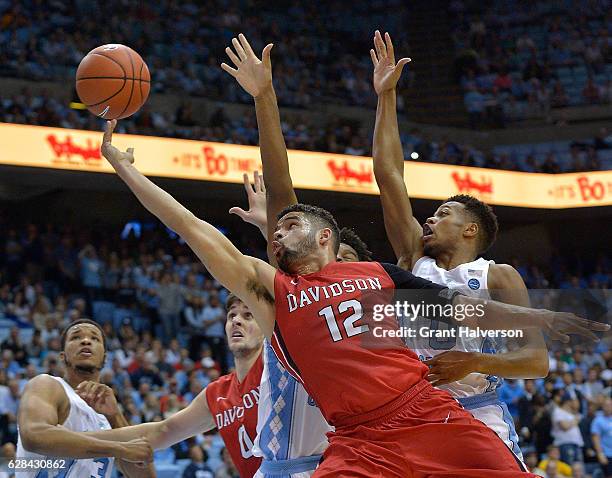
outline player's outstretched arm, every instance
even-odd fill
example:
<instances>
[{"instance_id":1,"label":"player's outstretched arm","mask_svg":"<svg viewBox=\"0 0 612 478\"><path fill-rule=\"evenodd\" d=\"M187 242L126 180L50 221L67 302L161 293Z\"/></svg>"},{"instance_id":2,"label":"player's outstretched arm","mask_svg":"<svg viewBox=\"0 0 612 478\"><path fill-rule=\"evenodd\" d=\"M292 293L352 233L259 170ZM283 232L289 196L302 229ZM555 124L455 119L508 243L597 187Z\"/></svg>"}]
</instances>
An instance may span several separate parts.
<instances>
[{"instance_id":1,"label":"player's outstretched arm","mask_svg":"<svg viewBox=\"0 0 612 478\"><path fill-rule=\"evenodd\" d=\"M31 380L25 387L20 403L18 419L19 430L23 445L26 450L46 456L76 458L74 459L109 457L135 462L152 462L152 451L151 446L147 440L137 436L123 443L102 440L94 437L71 431L61 426L60 421L60 415L62 411L67 414L70 406L65 392L60 384L50 376L40 375Z\"/></svg>"},{"instance_id":2,"label":"player's outstretched arm","mask_svg":"<svg viewBox=\"0 0 612 478\"><path fill-rule=\"evenodd\" d=\"M409 62L410 58L402 58L396 63L390 35L386 32L384 41L379 31L375 31L374 46L370 53L374 67L373 82L378 99L373 145L374 174L379 188L386 232L401 267L411 271L413 263L422 255L422 228L418 221L414 218L404 179L404 161L396 110L396 86L404 66Z\"/></svg>"},{"instance_id":3,"label":"player's outstretched arm","mask_svg":"<svg viewBox=\"0 0 612 478\"><path fill-rule=\"evenodd\" d=\"M507 352L492 354L475 352L453 351L444 352L424 362L430 367L427 379L435 386L446 384L459 380L473 372L513 379L524 378L536 378L545 377L548 373L549 363L546 344L540 330L533 328L524 329L524 338L515 340L517 347L513 350ZM519 273L509 265L503 264L496 264L491 266L488 277L488 286L494 298L502 302L526 307L530 306L528 291Z\"/></svg>"},{"instance_id":4,"label":"player's outstretched arm","mask_svg":"<svg viewBox=\"0 0 612 478\"><path fill-rule=\"evenodd\" d=\"M267 336L271 336L274 324L273 303L274 279L275 269L263 261L243 254L215 227L203 220L199 219L170 195L147 178L134 167L133 148L129 148L126 152L122 152L112 145L112 134L117 121L113 120L107 123L101 151L120 177L137 197L144 207L157 217L167 226L182 237L214 277L225 287L243 299L253 312L263 333Z\"/></svg>"},{"instance_id":5,"label":"player's outstretched arm","mask_svg":"<svg viewBox=\"0 0 612 478\"><path fill-rule=\"evenodd\" d=\"M470 328L480 328L486 330L521 330L533 328L542 330L553 340L557 340L567 343L570 339L569 334L580 335L594 341L600 340L594 332L605 332L610 330L610 325L582 318L573 313L565 312L557 312L545 309L537 309L464 295L458 290L454 290L444 286L416 276L412 273L390 264L381 264L391 278L396 290L412 290L414 294L418 291L430 290L436 293L416 297L419 301L424 298L427 305L439 305L442 311L451 306L452 314L437 314L434 319L458 326L464 326ZM414 301L416 296L412 296L410 301Z\"/></svg>"},{"instance_id":6,"label":"player's outstretched arm","mask_svg":"<svg viewBox=\"0 0 612 478\"><path fill-rule=\"evenodd\" d=\"M278 105L272 81L272 71L270 53L273 45L269 44L263 49L261 61L257 58L245 36L241 34L237 38L232 39L233 50L228 46L225 51L236 68L231 67L225 63L221 65L224 70L236 79L241 86L254 97L259 134L259 144L263 167L263 175L267 184L267 210L268 226L267 239L272 237L276 223L276 217L282 209L297 202L290 174L286 145L283 136ZM274 256L269 248L269 259L274 262ZM270 238L268 244L273 243Z\"/></svg>"},{"instance_id":7,"label":"player's outstretched arm","mask_svg":"<svg viewBox=\"0 0 612 478\"><path fill-rule=\"evenodd\" d=\"M163 421L147 423L110 430L94 432L86 432L85 435L101 440L106 440L114 442L128 442L139 437L144 437L153 449L163 449L199 434L214 429L216 425L207 403L206 396L206 389L203 389L187 407ZM85 401L91 404L90 400Z\"/></svg>"}]
</instances>

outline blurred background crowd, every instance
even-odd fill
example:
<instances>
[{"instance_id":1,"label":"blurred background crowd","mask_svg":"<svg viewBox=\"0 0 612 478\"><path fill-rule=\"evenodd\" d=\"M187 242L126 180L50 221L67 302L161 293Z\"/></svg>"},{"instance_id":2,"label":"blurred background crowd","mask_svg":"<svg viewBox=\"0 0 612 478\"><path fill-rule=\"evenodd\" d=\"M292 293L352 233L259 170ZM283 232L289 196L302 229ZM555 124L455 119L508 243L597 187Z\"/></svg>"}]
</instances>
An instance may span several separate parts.
<instances>
[{"instance_id":1,"label":"blurred background crowd","mask_svg":"<svg viewBox=\"0 0 612 478\"><path fill-rule=\"evenodd\" d=\"M261 1L179 3L173 2L137 3L118 0L103 3L82 1L60 2L0 0L0 77L71 82L79 62L88 51L103 42L125 43L139 52L148 63L152 74L152 94L179 94L219 101L250 104L252 100L218 65L227 60L223 51L238 28L248 36L258 52L263 46L261 32L264 26L274 47L274 81L280 105L294 112L282 125L289 148L357 155L371 155L372 127L349 113L327 115L324 122L310 114L331 105L374 109L377 101L371 85L370 37L367 26L378 22L393 33L396 51L412 55L404 25L408 14L399 2L353 2L349 16L342 1L327 2L324 17L315 4L296 2L286 9ZM507 126L522 119L542 116L550 120L551 109L588 103L609 104L612 81L611 14L606 2L565 1L544 3L534 12L529 2L474 2L455 0L447 7L453 19L451 32L457 60L443 75L456 77L463 89L466 113L473 128ZM410 160L550 173L607 169L612 165L611 132L593 129L591 139L578 138L580 161L571 156L570 140L560 147L551 144L529 145L529 151L506 156L449 140L446 136L403 131L405 159ZM156 111L147 108L120 125L123 132L256 145L257 133L254 113L229 119L221 107L204 121L187 98L173 111ZM70 128L101 130L101 122L87 113L69 108L70 99L46 92L33 94L26 88L18 95L5 96L0 103L0 121ZM400 95L398 108L408 119L404 96ZM109 20L103 26L97 20L103 9ZM389 9L398 9L398 15L388 15ZM411 83L411 72L404 83Z\"/></svg>"}]
</instances>

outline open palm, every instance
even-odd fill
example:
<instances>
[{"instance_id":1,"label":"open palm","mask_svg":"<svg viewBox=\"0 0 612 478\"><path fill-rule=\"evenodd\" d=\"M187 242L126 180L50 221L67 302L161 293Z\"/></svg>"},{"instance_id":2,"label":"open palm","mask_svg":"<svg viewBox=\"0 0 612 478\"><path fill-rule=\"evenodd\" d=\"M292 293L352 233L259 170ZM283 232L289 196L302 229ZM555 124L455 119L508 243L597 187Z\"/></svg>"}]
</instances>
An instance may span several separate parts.
<instances>
[{"instance_id":1,"label":"open palm","mask_svg":"<svg viewBox=\"0 0 612 478\"><path fill-rule=\"evenodd\" d=\"M255 55L249 43L244 35L240 34L237 39L233 37L232 42L235 52L229 46L225 50L227 54L236 68L231 67L225 63L221 64L222 69L235 78L245 91L256 98L272 86L272 75L270 54L273 44L268 44L263 50L261 60Z\"/></svg>"},{"instance_id":2,"label":"open palm","mask_svg":"<svg viewBox=\"0 0 612 478\"><path fill-rule=\"evenodd\" d=\"M385 37L384 41L379 31L377 30L374 37L374 45L375 49L371 49L370 53L374 67L373 80L373 84L376 92L379 96L383 92L395 88L405 65L412 60L409 58L401 58L396 65L393 45L389 34L385 32Z\"/></svg>"}]
</instances>

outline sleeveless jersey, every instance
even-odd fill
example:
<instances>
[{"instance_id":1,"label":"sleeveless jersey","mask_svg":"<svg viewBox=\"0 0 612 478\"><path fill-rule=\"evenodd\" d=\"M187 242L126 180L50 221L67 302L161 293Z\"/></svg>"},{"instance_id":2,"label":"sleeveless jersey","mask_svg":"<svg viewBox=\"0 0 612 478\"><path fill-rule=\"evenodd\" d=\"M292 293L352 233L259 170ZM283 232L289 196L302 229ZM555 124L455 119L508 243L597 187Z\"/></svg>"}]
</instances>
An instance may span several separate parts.
<instances>
[{"instance_id":1,"label":"sleeveless jersey","mask_svg":"<svg viewBox=\"0 0 612 478\"><path fill-rule=\"evenodd\" d=\"M338 426L350 418L376 409L392 401L422 380L428 370L413 352L407 349L401 339L379 338L381 326L397 331L397 320L394 315L388 319L394 324L374 320L377 305L391 304L396 288L447 289L417 277L393 265L370 262L340 263L333 262L317 272L301 276L291 276L277 270L275 278L276 323L272 339L274 350L284 366L304 387L317 404L329 425Z\"/></svg>"},{"instance_id":2,"label":"sleeveless jersey","mask_svg":"<svg viewBox=\"0 0 612 478\"><path fill-rule=\"evenodd\" d=\"M265 340L264 353L264 367L261 381L257 428L257 437L255 441L254 454L269 461L288 460L322 454L329 445L325 434L332 430L323 417L319 409L300 383L289 374L277 358L270 343Z\"/></svg>"},{"instance_id":3,"label":"sleeveless jersey","mask_svg":"<svg viewBox=\"0 0 612 478\"><path fill-rule=\"evenodd\" d=\"M419 259L413 267L413 273L418 276L453 289L458 289L465 294L485 299L490 298L487 286L489 268L494 262L481 258L471 262L462 264L450 270L443 269L437 265L434 258L426 256ZM454 350L472 352L494 353L496 348L493 340L482 338L463 337L459 336L441 339L434 337L428 339L420 337L406 339L406 344L415 351L421 360L425 360L445 351ZM499 384L499 377L475 373L471 373L460 381L438 387L447 390L454 398L462 398L495 390ZM417 318L414 327L448 328L448 325L422 318Z\"/></svg>"},{"instance_id":4,"label":"sleeveless jersey","mask_svg":"<svg viewBox=\"0 0 612 478\"><path fill-rule=\"evenodd\" d=\"M209 408L215 420L218 429L228 451L242 478L250 478L254 476L260 465L262 459L253 455L253 441L256 436L258 402L260 398L260 383L263 369L262 356L260 355L244 378L243 382L239 382L235 372L228 374L209 384L206 388L206 397Z\"/></svg>"},{"instance_id":5,"label":"sleeveless jersey","mask_svg":"<svg viewBox=\"0 0 612 478\"><path fill-rule=\"evenodd\" d=\"M84 477L101 478L111 478L114 462L114 457L89 459L73 459L65 457L65 468L58 470L37 470L16 473L16 478L33 478L37 477L52 478L80 478ZM61 384L68 398L70 406L69 414L62 426L73 432L80 432L106 430L111 429L110 424L105 416L94 411L74 390L66 381L59 377L49 376ZM19 434L16 457L20 459L45 459L45 456L24 450L21 438ZM50 461L58 458L49 457Z\"/></svg>"}]
</instances>

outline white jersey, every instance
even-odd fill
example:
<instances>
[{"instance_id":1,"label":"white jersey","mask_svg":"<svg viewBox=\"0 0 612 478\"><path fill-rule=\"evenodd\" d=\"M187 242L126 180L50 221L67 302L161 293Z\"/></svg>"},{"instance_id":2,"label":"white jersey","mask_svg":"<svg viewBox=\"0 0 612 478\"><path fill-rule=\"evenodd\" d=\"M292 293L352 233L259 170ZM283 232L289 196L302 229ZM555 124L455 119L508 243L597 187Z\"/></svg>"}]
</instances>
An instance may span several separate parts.
<instances>
[{"instance_id":1,"label":"white jersey","mask_svg":"<svg viewBox=\"0 0 612 478\"><path fill-rule=\"evenodd\" d=\"M424 256L415 263L412 272L417 276L476 297L491 298L487 289L487 283L489 268L494 262L481 258L475 261L459 265L455 269L447 270L439 267L433 258ZM436 337L426 338L419 337L406 339L406 343L418 356L422 361L449 350L494 353L495 345L490 339L465 337L456 333L457 337L445 338L441 339ZM477 373L471 373L460 381L438 387L447 391L455 398L467 397L488 392L496 389L499 384L499 378ZM439 328L450 328L447 324L418 317L412 326L418 331L420 327Z\"/></svg>"},{"instance_id":2,"label":"white jersey","mask_svg":"<svg viewBox=\"0 0 612 478\"><path fill-rule=\"evenodd\" d=\"M261 381L258 411L257 436L254 443L253 454L262 457L264 461L273 462L298 459L322 454L329 445L325 434L334 429L328 425L317 406L304 389L285 369L278 360L267 339L264 345L264 366Z\"/></svg>"},{"instance_id":3,"label":"white jersey","mask_svg":"<svg viewBox=\"0 0 612 478\"><path fill-rule=\"evenodd\" d=\"M113 470L114 458L76 459L65 457L64 468L60 470L42 469L16 473L16 478L106 478L110 478ZM82 399L67 382L61 378L50 376L62 385L69 400L70 408L68 416L62 426L71 431L77 432L96 431L110 429L110 424L104 415L99 414ZM19 436L16 455L17 459L26 459L41 460L48 457L24 450L21 437ZM51 457L48 459L57 462L57 458Z\"/></svg>"}]
</instances>

